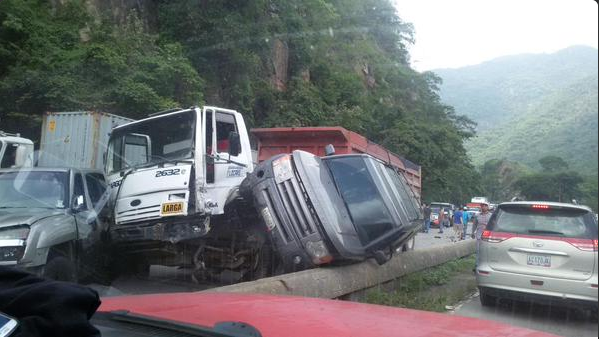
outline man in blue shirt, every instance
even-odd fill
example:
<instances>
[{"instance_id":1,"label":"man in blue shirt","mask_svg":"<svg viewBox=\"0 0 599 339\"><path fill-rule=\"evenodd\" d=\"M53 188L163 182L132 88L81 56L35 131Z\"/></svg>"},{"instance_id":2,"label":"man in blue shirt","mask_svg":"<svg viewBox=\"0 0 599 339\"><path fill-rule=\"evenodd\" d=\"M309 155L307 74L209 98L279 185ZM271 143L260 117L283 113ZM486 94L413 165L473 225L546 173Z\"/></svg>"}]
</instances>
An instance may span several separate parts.
<instances>
[{"instance_id":1,"label":"man in blue shirt","mask_svg":"<svg viewBox=\"0 0 599 339\"><path fill-rule=\"evenodd\" d=\"M463 210L460 206L459 210L455 211L453 215L453 225L455 237L454 241L458 241L462 238L463 226Z\"/></svg>"}]
</instances>

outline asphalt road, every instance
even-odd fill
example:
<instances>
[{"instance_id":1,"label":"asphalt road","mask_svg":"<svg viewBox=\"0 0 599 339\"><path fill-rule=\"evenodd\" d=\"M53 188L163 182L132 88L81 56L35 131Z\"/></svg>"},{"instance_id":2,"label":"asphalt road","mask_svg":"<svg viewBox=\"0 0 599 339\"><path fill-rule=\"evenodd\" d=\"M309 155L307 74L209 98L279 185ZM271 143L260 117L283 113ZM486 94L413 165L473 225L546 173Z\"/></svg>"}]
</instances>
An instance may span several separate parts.
<instances>
[{"instance_id":1,"label":"asphalt road","mask_svg":"<svg viewBox=\"0 0 599 339\"><path fill-rule=\"evenodd\" d=\"M461 304L456 306L455 310L450 313L463 316L501 322L515 326L538 330L561 336L592 337L597 337L598 325L598 321L591 316L589 312L575 309L570 309L562 307L546 306L521 302L512 302L502 299L496 307L481 307L477 292Z\"/></svg>"},{"instance_id":2,"label":"asphalt road","mask_svg":"<svg viewBox=\"0 0 599 339\"><path fill-rule=\"evenodd\" d=\"M121 277L117 279L109 286L94 284L88 285L100 293L100 297L108 296L130 295L160 293L165 293L188 292L199 291L219 286L216 284L205 282L199 284L193 281L191 274L191 270L184 268L170 267L154 265L150 267L150 274L148 278L126 277Z\"/></svg>"}]
</instances>

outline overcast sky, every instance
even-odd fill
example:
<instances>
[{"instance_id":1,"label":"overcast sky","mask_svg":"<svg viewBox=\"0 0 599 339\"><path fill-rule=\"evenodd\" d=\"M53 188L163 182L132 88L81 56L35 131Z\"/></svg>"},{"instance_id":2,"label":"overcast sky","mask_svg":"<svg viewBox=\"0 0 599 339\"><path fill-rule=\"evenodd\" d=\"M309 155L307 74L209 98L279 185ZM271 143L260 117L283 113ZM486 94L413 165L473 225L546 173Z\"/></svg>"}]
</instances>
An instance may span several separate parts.
<instances>
[{"instance_id":1,"label":"overcast sky","mask_svg":"<svg viewBox=\"0 0 599 339\"><path fill-rule=\"evenodd\" d=\"M414 25L416 42L410 49L412 65L416 70L422 71L440 68L452 68L475 64L501 56L525 53L550 53L572 45L587 45L597 48L598 32L598 4L592 0L393 0L396 5L400 18Z\"/></svg>"}]
</instances>

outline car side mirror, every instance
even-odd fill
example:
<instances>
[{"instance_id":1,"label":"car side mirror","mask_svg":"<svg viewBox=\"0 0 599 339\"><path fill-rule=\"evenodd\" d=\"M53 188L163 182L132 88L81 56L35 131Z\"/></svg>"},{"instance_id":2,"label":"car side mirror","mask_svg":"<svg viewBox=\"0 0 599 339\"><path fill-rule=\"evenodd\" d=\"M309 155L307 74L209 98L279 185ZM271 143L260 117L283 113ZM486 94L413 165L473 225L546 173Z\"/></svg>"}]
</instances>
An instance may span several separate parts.
<instances>
[{"instance_id":1,"label":"car side mirror","mask_svg":"<svg viewBox=\"0 0 599 339\"><path fill-rule=\"evenodd\" d=\"M83 195L78 195L73 197L73 201L72 202L71 207L74 212L79 212L83 211L85 207L84 204L84 199Z\"/></svg>"},{"instance_id":2,"label":"car side mirror","mask_svg":"<svg viewBox=\"0 0 599 339\"><path fill-rule=\"evenodd\" d=\"M230 132L228 138L228 154L231 156L238 156L240 153L240 137L238 133L236 132Z\"/></svg>"}]
</instances>

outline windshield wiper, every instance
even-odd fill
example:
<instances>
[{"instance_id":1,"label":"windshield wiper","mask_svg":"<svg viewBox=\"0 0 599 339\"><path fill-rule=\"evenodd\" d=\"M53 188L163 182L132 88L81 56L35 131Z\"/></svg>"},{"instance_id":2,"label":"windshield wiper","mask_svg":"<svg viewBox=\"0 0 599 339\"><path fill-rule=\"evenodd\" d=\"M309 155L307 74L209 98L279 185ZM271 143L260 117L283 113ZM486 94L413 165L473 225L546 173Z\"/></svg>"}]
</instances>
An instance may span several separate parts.
<instances>
[{"instance_id":1,"label":"windshield wiper","mask_svg":"<svg viewBox=\"0 0 599 339\"><path fill-rule=\"evenodd\" d=\"M527 231L530 233L537 234L543 233L544 234L549 234L564 235L564 233L556 231L546 230L542 230L532 229Z\"/></svg>"},{"instance_id":2,"label":"windshield wiper","mask_svg":"<svg viewBox=\"0 0 599 339\"><path fill-rule=\"evenodd\" d=\"M133 313L126 310L119 310L108 312L99 312L93 318L100 319L105 317L112 321L140 325L174 332L193 336L226 337L234 336L253 337L262 336L260 332L254 327L248 324L240 322L222 322L216 323L214 327L207 327L159 318Z\"/></svg>"}]
</instances>

